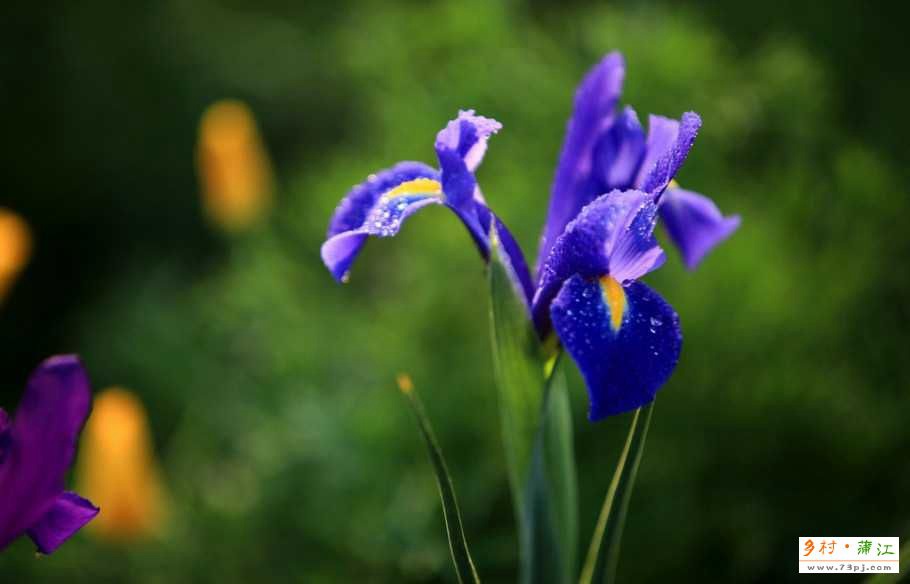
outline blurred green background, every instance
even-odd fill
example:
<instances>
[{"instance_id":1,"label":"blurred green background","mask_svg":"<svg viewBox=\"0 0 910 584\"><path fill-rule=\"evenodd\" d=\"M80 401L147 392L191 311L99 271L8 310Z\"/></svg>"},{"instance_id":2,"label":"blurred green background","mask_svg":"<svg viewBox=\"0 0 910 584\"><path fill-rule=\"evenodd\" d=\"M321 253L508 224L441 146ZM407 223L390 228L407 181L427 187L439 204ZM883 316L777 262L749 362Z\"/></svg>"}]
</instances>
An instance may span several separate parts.
<instances>
[{"instance_id":1,"label":"blurred green background","mask_svg":"<svg viewBox=\"0 0 910 584\"><path fill-rule=\"evenodd\" d=\"M462 226L443 210L419 214L396 239L370 242L345 287L333 283L317 255L330 214L351 184L401 159L432 161L434 133L462 107L502 121L478 175L487 198L529 252L535 250L574 89L586 69L611 48L624 51L628 64L624 100L643 114L699 111L705 126L679 180L744 218L741 230L690 275L675 257L648 279L680 312L686 340L678 371L660 395L624 539L621 581L793 581L797 570L791 540L813 534L910 536L910 405L908 275L908 157L904 18L845 0L824 4L775 1L739 4L486 2L319 2L168 0L159 2L11 3L0 22L2 165L0 203L28 220L35 238L35 256L0 309L0 406L13 410L29 371L49 353L81 353L97 390L117 383L138 392L146 406L171 499L171 517L161 538L125 547L80 534L49 558L36 559L26 539L0 554L2 582L454 582L434 480L413 420L393 384L396 373L407 370L422 393L450 463L480 575L488 582L514 582L517 552L496 411L483 269ZM274 209L264 226L228 237L204 220L193 159L199 119L206 106L223 97L241 98L254 110L278 180ZM589 425L584 387L572 370L581 492L581 541L587 542L629 421L627 415Z\"/></svg>"}]
</instances>

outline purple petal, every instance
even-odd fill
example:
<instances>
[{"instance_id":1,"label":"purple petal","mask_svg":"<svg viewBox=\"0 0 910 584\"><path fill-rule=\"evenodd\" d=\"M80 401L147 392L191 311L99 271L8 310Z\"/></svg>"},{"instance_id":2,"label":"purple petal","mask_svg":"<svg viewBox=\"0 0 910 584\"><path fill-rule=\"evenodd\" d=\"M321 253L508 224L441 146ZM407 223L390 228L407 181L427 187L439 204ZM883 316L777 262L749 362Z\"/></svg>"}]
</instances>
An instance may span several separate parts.
<instances>
[{"instance_id":1,"label":"purple petal","mask_svg":"<svg viewBox=\"0 0 910 584\"><path fill-rule=\"evenodd\" d=\"M41 554L51 554L65 541L97 515L99 511L91 502L72 492L65 492L58 496L51 507L38 522L28 529L28 534Z\"/></svg>"},{"instance_id":2,"label":"purple petal","mask_svg":"<svg viewBox=\"0 0 910 584\"><path fill-rule=\"evenodd\" d=\"M356 229L336 234L328 239L321 248L321 254L323 261L335 279L341 282L346 281L351 266L365 243L368 236L391 237L397 234L405 220L423 207L435 204L444 204L440 197L430 194L415 194L380 200L369 212L361 226Z\"/></svg>"},{"instance_id":3,"label":"purple petal","mask_svg":"<svg viewBox=\"0 0 910 584\"><path fill-rule=\"evenodd\" d=\"M639 191L620 191L616 190L600 197L585 207L569 225L553 247L541 270L539 286L534 299L533 310L536 325L542 334L546 332L549 315L549 305L567 278L577 274L585 278L598 278L609 274L621 282L638 278L663 264L664 255L653 235L654 222L657 209L650 195Z\"/></svg>"},{"instance_id":4,"label":"purple petal","mask_svg":"<svg viewBox=\"0 0 910 584\"><path fill-rule=\"evenodd\" d=\"M462 110L457 118L449 122L445 128L438 133L435 147L437 151L446 150L457 152L464 161L468 170L474 172L482 160L487 148L487 143L490 136L498 132L503 126L496 120L475 115L474 110Z\"/></svg>"},{"instance_id":5,"label":"purple petal","mask_svg":"<svg viewBox=\"0 0 910 584\"><path fill-rule=\"evenodd\" d=\"M659 389L669 378L678 362L682 339L678 316L667 302L643 283L633 282L623 286L611 278L589 279L576 275L565 283L551 306L551 316L553 325L563 345L576 362L585 380L590 399L589 420L595 421L608 416L633 410L651 402Z\"/></svg>"},{"instance_id":6,"label":"purple petal","mask_svg":"<svg viewBox=\"0 0 910 584\"><path fill-rule=\"evenodd\" d=\"M534 292L531 276L522 250L504 223L483 204L477 204L480 217L489 217L483 222L491 227L490 248L497 253L500 260L505 267L512 281L516 291L523 300L530 311L532 297Z\"/></svg>"},{"instance_id":7,"label":"purple petal","mask_svg":"<svg viewBox=\"0 0 910 584\"><path fill-rule=\"evenodd\" d=\"M567 126L566 136L560 157L552 190L547 219L541 243L539 261L543 263L549 255L550 250L567 225L585 205L603 192L592 175L593 163L593 151L598 139L614 124L616 104L620 96L625 72L625 64L621 53L613 52L608 54L587 73L576 92L573 112Z\"/></svg>"},{"instance_id":8,"label":"purple petal","mask_svg":"<svg viewBox=\"0 0 910 584\"><path fill-rule=\"evenodd\" d=\"M401 162L390 168L370 176L366 181L352 188L339 204L334 213L329 226L327 237L331 237L340 233L360 228L383 194L406 182L422 178L439 181L439 172L425 164L417 162Z\"/></svg>"},{"instance_id":9,"label":"purple petal","mask_svg":"<svg viewBox=\"0 0 910 584\"><path fill-rule=\"evenodd\" d=\"M612 127L600 138L594 151L594 171L601 186L600 192L604 193L614 189L631 189L645 151L645 135L634 110L628 106L618 117Z\"/></svg>"},{"instance_id":10,"label":"purple petal","mask_svg":"<svg viewBox=\"0 0 910 584\"><path fill-rule=\"evenodd\" d=\"M704 256L714 247L731 235L741 225L739 216L724 217L714 203L709 198L697 193L677 188L668 188L660 201L660 215L673 243L677 246L688 269L695 269Z\"/></svg>"},{"instance_id":11,"label":"purple petal","mask_svg":"<svg viewBox=\"0 0 910 584\"><path fill-rule=\"evenodd\" d=\"M33 525L50 509L64 487L65 476L73 460L79 434L91 408L91 397L87 375L77 357L68 355L52 357L43 362L32 375L7 433L9 442L0 471L0 550Z\"/></svg>"},{"instance_id":12,"label":"purple petal","mask_svg":"<svg viewBox=\"0 0 910 584\"><path fill-rule=\"evenodd\" d=\"M701 118L695 112L686 112L678 123L658 116L651 116L646 155L641 168L640 179L637 183L637 188L658 198L676 174L684 162L694 142L701 125Z\"/></svg>"}]
</instances>

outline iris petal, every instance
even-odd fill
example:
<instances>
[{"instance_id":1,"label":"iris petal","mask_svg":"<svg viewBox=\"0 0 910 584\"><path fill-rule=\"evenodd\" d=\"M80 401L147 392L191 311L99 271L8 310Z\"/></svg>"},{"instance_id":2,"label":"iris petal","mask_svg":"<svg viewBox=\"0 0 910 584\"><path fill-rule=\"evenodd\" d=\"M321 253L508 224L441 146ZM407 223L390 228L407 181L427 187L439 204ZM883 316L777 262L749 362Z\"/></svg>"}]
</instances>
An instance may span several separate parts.
<instances>
[{"instance_id":1,"label":"iris petal","mask_svg":"<svg viewBox=\"0 0 910 584\"><path fill-rule=\"evenodd\" d=\"M49 554L53 552L63 543L97 515L99 511L91 502L72 492L64 492L57 497L51 507L38 522L28 530L28 534L42 554Z\"/></svg>"},{"instance_id":2,"label":"iris petal","mask_svg":"<svg viewBox=\"0 0 910 584\"><path fill-rule=\"evenodd\" d=\"M593 154L595 171L601 186L601 192L607 192L614 189L624 189L631 188L645 152L645 133L633 108L626 107L612 126L599 140Z\"/></svg>"},{"instance_id":3,"label":"iris petal","mask_svg":"<svg viewBox=\"0 0 910 584\"><path fill-rule=\"evenodd\" d=\"M609 274L621 282L640 277L661 265L664 255L652 233L657 209L650 194L639 191L621 191L615 190L598 198L582 210L561 235L541 269L540 282L534 300L533 314L539 330L545 333L549 316L549 304L559 291L564 281L576 273L589 279Z\"/></svg>"},{"instance_id":4,"label":"iris petal","mask_svg":"<svg viewBox=\"0 0 910 584\"><path fill-rule=\"evenodd\" d=\"M57 356L44 361L32 375L8 431L9 441L0 471L0 550L38 521L50 508L63 489L66 474L74 457L79 434L90 411L91 399L88 378L79 360L74 356Z\"/></svg>"},{"instance_id":5,"label":"iris petal","mask_svg":"<svg viewBox=\"0 0 910 584\"><path fill-rule=\"evenodd\" d=\"M482 160L486 150L489 137L499 131L503 127L496 120L475 115L474 110L459 111L458 117L448 123L446 127L437 134L435 147L437 151L452 151L457 153L459 157L463 159L468 170L474 172Z\"/></svg>"},{"instance_id":6,"label":"iris petal","mask_svg":"<svg viewBox=\"0 0 910 584\"><path fill-rule=\"evenodd\" d=\"M674 177L686 159L701 126L701 118L695 112L686 112L678 123L658 116L652 116L647 145L647 152L641 168L640 180L636 184L637 188L658 197Z\"/></svg>"},{"instance_id":7,"label":"iris petal","mask_svg":"<svg viewBox=\"0 0 910 584\"><path fill-rule=\"evenodd\" d=\"M740 221L739 215L724 217L712 200L700 194L677 188L668 188L661 200L660 214L668 233L682 255L685 266L693 270L710 250L728 237L739 227Z\"/></svg>"},{"instance_id":8,"label":"iris petal","mask_svg":"<svg viewBox=\"0 0 910 584\"><path fill-rule=\"evenodd\" d=\"M553 325L563 345L577 363L586 383L590 399L589 420L595 421L608 416L633 410L651 402L662 385L668 380L678 361L682 340L678 316L665 300L643 283L633 282L621 287L617 293L618 282L606 276L603 281L576 275L566 281L550 308Z\"/></svg>"},{"instance_id":9,"label":"iris petal","mask_svg":"<svg viewBox=\"0 0 910 584\"><path fill-rule=\"evenodd\" d=\"M388 198L382 197L369 212L359 228L334 235L323 244L321 251L322 259L336 280L344 281L357 255L365 243L368 236L391 237L397 234L405 220L423 207L434 204L442 204L443 200L438 195L429 193L416 193Z\"/></svg>"},{"instance_id":10,"label":"iris petal","mask_svg":"<svg viewBox=\"0 0 910 584\"><path fill-rule=\"evenodd\" d=\"M619 52L611 52L587 73L578 88L575 97L573 112L567 126L566 136L557 168L539 255L540 261L545 261L551 249L570 221L579 213L581 209L604 191L593 173L593 150L599 138L614 122L616 105L620 96L625 73L625 61Z\"/></svg>"},{"instance_id":11,"label":"iris petal","mask_svg":"<svg viewBox=\"0 0 910 584\"><path fill-rule=\"evenodd\" d=\"M340 233L362 227L368 215L376 205L382 195L390 191L401 184L421 178L439 180L439 172L424 163L407 161L399 163L392 167L372 175L364 182L352 188L339 204L334 213L329 226L327 237L331 237Z\"/></svg>"}]
</instances>

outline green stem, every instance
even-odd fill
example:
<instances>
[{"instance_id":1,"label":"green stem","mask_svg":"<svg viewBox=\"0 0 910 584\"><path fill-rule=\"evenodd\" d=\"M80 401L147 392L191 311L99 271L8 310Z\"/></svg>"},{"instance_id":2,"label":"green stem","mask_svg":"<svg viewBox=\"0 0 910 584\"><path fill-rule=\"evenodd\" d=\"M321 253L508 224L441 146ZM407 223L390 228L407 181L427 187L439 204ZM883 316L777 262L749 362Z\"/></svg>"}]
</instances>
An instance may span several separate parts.
<instances>
[{"instance_id":1,"label":"green stem","mask_svg":"<svg viewBox=\"0 0 910 584\"><path fill-rule=\"evenodd\" d=\"M627 438L597 522L579 582L583 584L590 584L595 581L602 583L611 583L616 581L616 571L618 563L621 538L628 507L641 459L653 410L653 403L636 410L629 431ZM617 500L619 505L613 505Z\"/></svg>"}]
</instances>

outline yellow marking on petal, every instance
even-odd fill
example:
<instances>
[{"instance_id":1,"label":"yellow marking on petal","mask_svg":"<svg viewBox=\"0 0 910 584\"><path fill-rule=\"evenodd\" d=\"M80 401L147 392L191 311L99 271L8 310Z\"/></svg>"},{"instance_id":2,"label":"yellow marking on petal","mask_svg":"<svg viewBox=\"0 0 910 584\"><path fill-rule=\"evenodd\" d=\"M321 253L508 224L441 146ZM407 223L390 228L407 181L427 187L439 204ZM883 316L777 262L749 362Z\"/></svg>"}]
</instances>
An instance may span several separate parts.
<instances>
[{"instance_id":1,"label":"yellow marking on petal","mask_svg":"<svg viewBox=\"0 0 910 584\"><path fill-rule=\"evenodd\" d=\"M674 179L672 179L668 184L667 188L670 189L677 189L681 188L679 183Z\"/></svg>"},{"instance_id":2,"label":"yellow marking on petal","mask_svg":"<svg viewBox=\"0 0 910 584\"><path fill-rule=\"evenodd\" d=\"M413 383L411 378L408 374L404 373L399 373L396 378L397 383L399 388L402 393L406 394L410 394L414 388Z\"/></svg>"},{"instance_id":3,"label":"yellow marking on petal","mask_svg":"<svg viewBox=\"0 0 910 584\"><path fill-rule=\"evenodd\" d=\"M382 199L388 200L396 197L419 194L438 196L442 195L442 186L440 182L434 179L422 178L417 178L400 184L382 195Z\"/></svg>"},{"instance_id":4,"label":"yellow marking on petal","mask_svg":"<svg viewBox=\"0 0 910 584\"><path fill-rule=\"evenodd\" d=\"M614 332L620 329L627 306L626 297L621 284L616 280L610 276L604 276L600 278L600 284L604 300L609 308L611 320L611 326Z\"/></svg>"}]
</instances>

